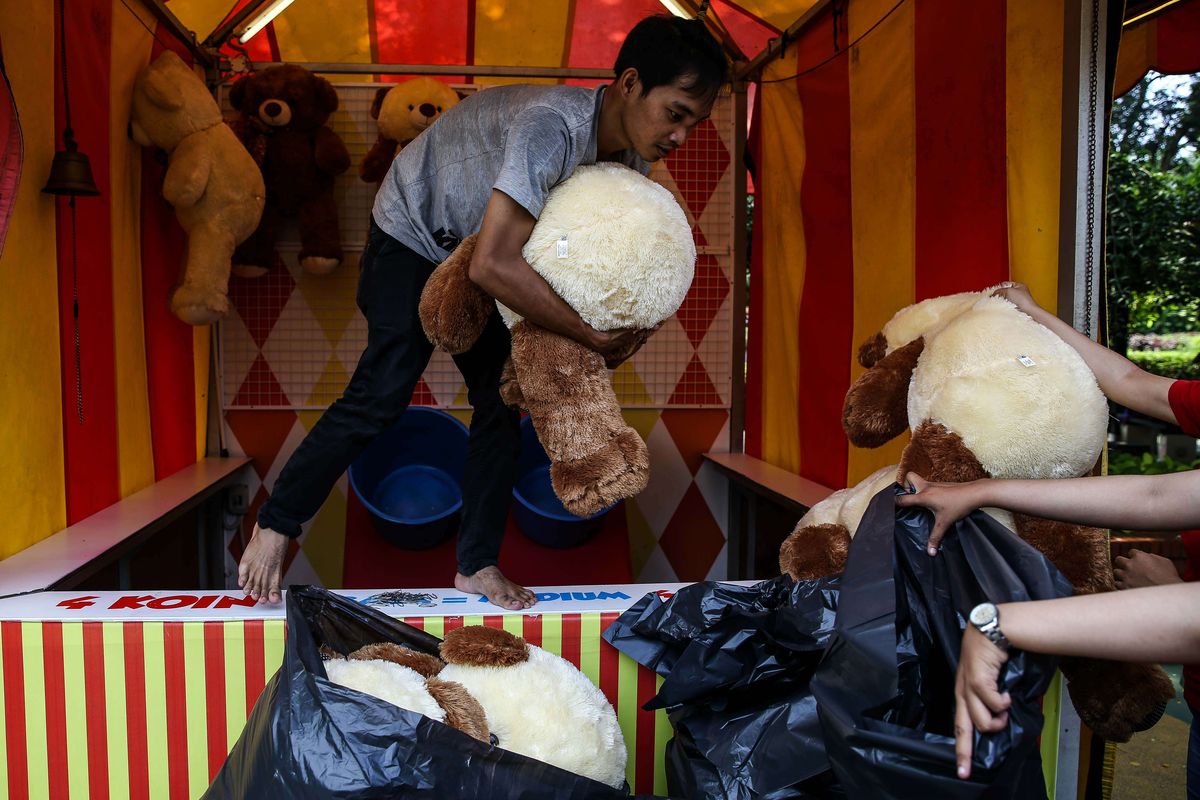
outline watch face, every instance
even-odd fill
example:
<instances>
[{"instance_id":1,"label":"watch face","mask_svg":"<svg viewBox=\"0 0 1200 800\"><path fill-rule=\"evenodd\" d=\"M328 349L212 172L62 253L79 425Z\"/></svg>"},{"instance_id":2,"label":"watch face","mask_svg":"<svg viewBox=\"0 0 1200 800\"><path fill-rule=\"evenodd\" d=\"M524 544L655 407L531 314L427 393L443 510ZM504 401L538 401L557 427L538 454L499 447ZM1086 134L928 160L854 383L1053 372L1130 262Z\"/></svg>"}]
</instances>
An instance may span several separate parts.
<instances>
[{"instance_id":1,"label":"watch face","mask_svg":"<svg viewBox=\"0 0 1200 800\"><path fill-rule=\"evenodd\" d=\"M996 617L996 607L990 603L984 603L976 606L971 612L970 617L970 622L977 627L985 625L993 621Z\"/></svg>"}]
</instances>

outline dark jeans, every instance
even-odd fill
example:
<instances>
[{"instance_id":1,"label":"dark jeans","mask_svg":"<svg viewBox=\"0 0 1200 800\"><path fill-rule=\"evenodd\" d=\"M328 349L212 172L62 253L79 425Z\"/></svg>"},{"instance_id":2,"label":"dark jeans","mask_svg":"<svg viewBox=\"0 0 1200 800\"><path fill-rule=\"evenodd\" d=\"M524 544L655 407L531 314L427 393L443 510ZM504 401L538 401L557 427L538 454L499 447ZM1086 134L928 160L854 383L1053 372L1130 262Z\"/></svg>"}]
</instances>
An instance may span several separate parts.
<instances>
[{"instance_id":1,"label":"dark jeans","mask_svg":"<svg viewBox=\"0 0 1200 800\"><path fill-rule=\"evenodd\" d=\"M1200 709L1188 707L1193 717L1189 734L1189 740L1186 777L1187 795L1188 800L1200 800Z\"/></svg>"},{"instance_id":2,"label":"dark jeans","mask_svg":"<svg viewBox=\"0 0 1200 800\"><path fill-rule=\"evenodd\" d=\"M422 331L418 313L421 291L436 266L381 230L372 220L367 245L362 255L357 302L368 323L367 346L343 395L327 410L293 454L276 480L271 496L258 511L258 525L294 537L299 535L301 524L313 517L347 467L376 436L395 423L409 404L414 389L434 350ZM473 411L463 484L463 517L457 547L458 568L465 576L497 563L506 520L520 447L519 414L505 405L499 396L499 378L511 347L510 334L495 310L485 331L470 351L453 357L466 382Z\"/></svg>"}]
</instances>

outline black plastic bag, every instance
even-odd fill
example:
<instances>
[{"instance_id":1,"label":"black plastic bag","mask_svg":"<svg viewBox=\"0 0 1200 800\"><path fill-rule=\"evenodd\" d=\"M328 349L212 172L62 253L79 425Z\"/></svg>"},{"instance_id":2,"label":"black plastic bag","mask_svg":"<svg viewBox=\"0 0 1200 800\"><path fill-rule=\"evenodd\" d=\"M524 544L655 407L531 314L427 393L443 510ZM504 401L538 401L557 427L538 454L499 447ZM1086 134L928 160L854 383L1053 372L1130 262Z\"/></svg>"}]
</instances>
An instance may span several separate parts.
<instances>
[{"instance_id":1,"label":"black plastic bag","mask_svg":"<svg viewBox=\"0 0 1200 800\"><path fill-rule=\"evenodd\" d=\"M813 798L840 797L825 757L820 724L808 682L832 633L837 609L839 577L797 583L783 576L751 586L711 583L688 585L665 603L655 594L647 595L615 621L603 634L616 648L665 677L659 693L645 708L667 707L675 732L666 749L669 794L689 798Z\"/></svg>"},{"instance_id":2,"label":"black plastic bag","mask_svg":"<svg viewBox=\"0 0 1200 800\"><path fill-rule=\"evenodd\" d=\"M1046 795L1037 740L1044 724L1039 702L1054 674L1056 658L1013 649L1001 674L1001 689L1010 693L1009 726L994 735L976 734L971 780L957 779L953 735L953 688L964 622L972 607L986 600L997 603L1068 596L1072 587L1042 555L982 512L971 514L946 535L940 553L931 559L925 551L933 516L923 509L894 507L898 487L888 487L873 499L856 533L843 576L838 619L827 653L812 682L824 730L827 754L841 784L850 798L1038 798Z\"/></svg>"},{"instance_id":3,"label":"black plastic bag","mask_svg":"<svg viewBox=\"0 0 1200 800\"><path fill-rule=\"evenodd\" d=\"M344 654L372 642L394 642L435 655L440 640L377 611L315 587L297 587L287 592L287 636L283 664L257 701L242 734L204 797L209 798L437 798L441 800L486 798L600 800L629 797L626 793L533 759L490 746L441 723L328 681L318 650L323 643Z\"/></svg>"}]
</instances>

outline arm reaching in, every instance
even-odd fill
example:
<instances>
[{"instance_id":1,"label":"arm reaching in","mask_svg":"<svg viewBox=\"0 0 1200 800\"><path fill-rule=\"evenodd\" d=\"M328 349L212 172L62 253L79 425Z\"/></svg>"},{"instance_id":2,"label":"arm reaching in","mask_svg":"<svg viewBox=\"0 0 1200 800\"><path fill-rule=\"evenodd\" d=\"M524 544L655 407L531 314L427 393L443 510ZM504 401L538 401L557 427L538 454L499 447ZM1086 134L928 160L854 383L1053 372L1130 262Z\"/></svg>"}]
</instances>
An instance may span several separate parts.
<instances>
[{"instance_id":1,"label":"arm reaching in","mask_svg":"<svg viewBox=\"0 0 1200 800\"><path fill-rule=\"evenodd\" d=\"M1002 604L998 606L1000 627L1012 647L1034 652L1129 661L1162 661L1190 663L1200 660L1200 584L1177 584L1040 601ZM999 732L1007 723L1011 698L998 690L999 671L1008 655L970 625L964 634L955 686L956 700L955 737L959 778L969 778L973 743L972 726L982 732Z\"/></svg>"}]
</instances>

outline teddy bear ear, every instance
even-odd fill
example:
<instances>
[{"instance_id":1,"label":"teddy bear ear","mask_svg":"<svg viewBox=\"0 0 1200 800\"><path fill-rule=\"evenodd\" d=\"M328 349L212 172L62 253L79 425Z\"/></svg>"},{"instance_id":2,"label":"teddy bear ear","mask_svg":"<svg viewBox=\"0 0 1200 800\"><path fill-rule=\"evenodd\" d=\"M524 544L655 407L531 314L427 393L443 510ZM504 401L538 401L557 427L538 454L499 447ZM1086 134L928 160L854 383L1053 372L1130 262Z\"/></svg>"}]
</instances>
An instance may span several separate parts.
<instances>
[{"instance_id":1,"label":"teddy bear ear","mask_svg":"<svg viewBox=\"0 0 1200 800\"><path fill-rule=\"evenodd\" d=\"M322 106L327 113L331 114L339 108L339 100L338 95L332 84L327 80L318 76L313 76L318 83L317 88L319 98L320 97Z\"/></svg>"},{"instance_id":2,"label":"teddy bear ear","mask_svg":"<svg viewBox=\"0 0 1200 800\"><path fill-rule=\"evenodd\" d=\"M240 111L246 98L249 75L235 82L231 88L229 95L229 101L232 106Z\"/></svg>"},{"instance_id":3,"label":"teddy bear ear","mask_svg":"<svg viewBox=\"0 0 1200 800\"><path fill-rule=\"evenodd\" d=\"M143 91L154 105L167 110L178 110L184 106L183 94L179 87L166 75L159 71L151 70L143 84Z\"/></svg>"},{"instance_id":4,"label":"teddy bear ear","mask_svg":"<svg viewBox=\"0 0 1200 800\"><path fill-rule=\"evenodd\" d=\"M378 89L373 100L370 110L370 114L373 119L378 120L381 112L382 105L386 96L392 87L390 86Z\"/></svg>"},{"instance_id":5,"label":"teddy bear ear","mask_svg":"<svg viewBox=\"0 0 1200 800\"><path fill-rule=\"evenodd\" d=\"M481 626L467 626L447 633L440 647L442 659L448 663L469 666L507 667L526 661L528 657L528 650L524 639L504 630Z\"/></svg>"}]
</instances>

